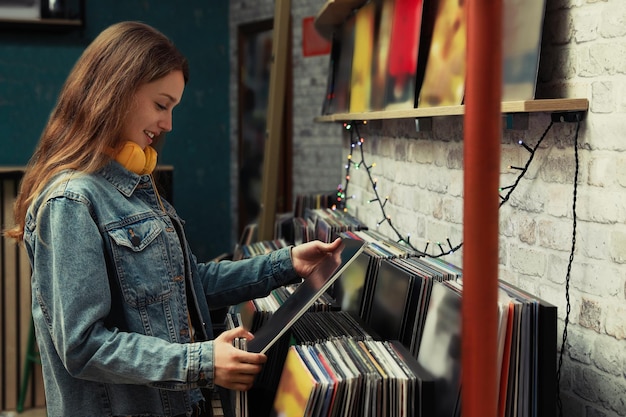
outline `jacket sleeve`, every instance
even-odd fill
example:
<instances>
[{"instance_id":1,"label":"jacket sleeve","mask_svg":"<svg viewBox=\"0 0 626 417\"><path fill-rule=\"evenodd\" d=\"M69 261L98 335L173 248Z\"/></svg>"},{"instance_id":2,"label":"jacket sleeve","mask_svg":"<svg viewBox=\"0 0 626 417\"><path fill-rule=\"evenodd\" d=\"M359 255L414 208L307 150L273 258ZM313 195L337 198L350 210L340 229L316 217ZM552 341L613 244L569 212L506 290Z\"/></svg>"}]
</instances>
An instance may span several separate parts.
<instances>
[{"instance_id":1,"label":"jacket sleeve","mask_svg":"<svg viewBox=\"0 0 626 417\"><path fill-rule=\"evenodd\" d=\"M256 256L248 259L236 261L227 261L202 263L198 265L198 272L203 285L209 306L216 308L237 304L244 301L266 296L275 288L285 285L300 282L301 278L297 276L292 264L291 255L291 247L276 250L268 254Z\"/></svg>"}]
</instances>

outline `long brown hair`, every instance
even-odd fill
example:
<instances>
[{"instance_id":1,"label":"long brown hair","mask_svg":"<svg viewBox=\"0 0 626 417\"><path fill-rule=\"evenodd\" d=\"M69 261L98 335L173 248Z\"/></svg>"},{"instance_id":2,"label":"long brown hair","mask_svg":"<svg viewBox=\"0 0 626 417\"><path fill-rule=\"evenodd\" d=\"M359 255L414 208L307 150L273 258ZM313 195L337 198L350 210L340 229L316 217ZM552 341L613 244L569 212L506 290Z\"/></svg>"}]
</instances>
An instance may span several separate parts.
<instances>
[{"instance_id":1,"label":"long brown hair","mask_svg":"<svg viewBox=\"0 0 626 417\"><path fill-rule=\"evenodd\" d=\"M85 50L72 69L60 93L56 104L43 131L36 149L28 164L14 208L15 227L6 231L5 235L21 241L23 237L26 212L29 206L55 174L67 169L72 169L87 173L93 172L103 167L111 158L105 150L118 147L121 143L120 133L122 125L129 114L135 93L140 86L158 79L175 70L182 71L185 83L189 80L188 61L167 37L148 25L138 22L122 22L113 25L101 32Z\"/></svg>"}]
</instances>

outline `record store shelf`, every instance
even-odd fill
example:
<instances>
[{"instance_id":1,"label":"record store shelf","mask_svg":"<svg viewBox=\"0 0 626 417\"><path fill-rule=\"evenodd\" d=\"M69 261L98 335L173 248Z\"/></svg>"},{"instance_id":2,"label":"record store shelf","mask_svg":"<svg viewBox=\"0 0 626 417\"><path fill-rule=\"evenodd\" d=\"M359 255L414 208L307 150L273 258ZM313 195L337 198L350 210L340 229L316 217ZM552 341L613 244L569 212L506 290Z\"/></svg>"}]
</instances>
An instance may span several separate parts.
<instances>
[{"instance_id":1,"label":"record store shelf","mask_svg":"<svg viewBox=\"0 0 626 417\"><path fill-rule=\"evenodd\" d=\"M456 116L465 114L465 105L457 105L455 106L446 106L426 108L417 108L397 110L387 110L352 113L338 113L320 116L313 119L317 122L344 122L358 120L408 119L429 118L443 116ZM502 102L501 111L504 114L535 113L544 112L551 113L559 118L567 117L567 113L579 115L587 111L589 106L588 99L584 98L567 98L563 99L542 99L534 100Z\"/></svg>"}]
</instances>

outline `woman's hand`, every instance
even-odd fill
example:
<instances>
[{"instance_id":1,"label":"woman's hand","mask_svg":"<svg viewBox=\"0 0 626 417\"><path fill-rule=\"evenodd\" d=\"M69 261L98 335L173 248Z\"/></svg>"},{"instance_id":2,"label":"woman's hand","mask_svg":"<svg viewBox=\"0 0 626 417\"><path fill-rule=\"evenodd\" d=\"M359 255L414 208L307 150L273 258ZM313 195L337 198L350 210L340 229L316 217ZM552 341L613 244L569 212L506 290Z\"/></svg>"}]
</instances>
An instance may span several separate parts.
<instances>
[{"instance_id":1,"label":"woman's hand","mask_svg":"<svg viewBox=\"0 0 626 417\"><path fill-rule=\"evenodd\" d=\"M238 337L245 338L251 340L254 336L242 327L222 332L214 341L214 383L225 388L242 391L246 391L252 387L255 377L261 370L263 365L267 360L266 355L243 351L233 346L233 340ZM333 243L324 243L318 240L294 246L291 253L293 267L298 275L307 278L319 266L325 262L322 269L335 268L341 263L341 252L343 248L342 240L338 238Z\"/></svg>"},{"instance_id":2,"label":"woman's hand","mask_svg":"<svg viewBox=\"0 0 626 417\"><path fill-rule=\"evenodd\" d=\"M300 245L294 246L291 254L293 267L298 275L305 278L309 276L315 269L318 265L330 258L334 259L335 267L338 267L341 261L340 255L343 248L341 238L337 238L333 243L324 243L318 240L311 241Z\"/></svg>"},{"instance_id":3,"label":"woman's hand","mask_svg":"<svg viewBox=\"0 0 626 417\"><path fill-rule=\"evenodd\" d=\"M251 340L254 336L242 327L222 332L214 341L214 383L225 388L240 391L247 391L252 387L255 377L261 370L263 365L267 360L267 355L248 352L244 351L233 346L233 340L238 337Z\"/></svg>"}]
</instances>

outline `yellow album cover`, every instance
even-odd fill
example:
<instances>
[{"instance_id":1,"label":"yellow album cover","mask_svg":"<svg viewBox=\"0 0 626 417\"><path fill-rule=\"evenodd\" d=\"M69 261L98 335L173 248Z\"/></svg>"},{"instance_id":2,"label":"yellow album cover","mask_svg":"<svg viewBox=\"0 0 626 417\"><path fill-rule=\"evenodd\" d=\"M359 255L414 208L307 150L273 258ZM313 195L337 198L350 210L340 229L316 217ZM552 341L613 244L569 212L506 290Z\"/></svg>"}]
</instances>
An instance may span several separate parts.
<instances>
[{"instance_id":1,"label":"yellow album cover","mask_svg":"<svg viewBox=\"0 0 626 417\"><path fill-rule=\"evenodd\" d=\"M318 383L311 373L294 346L291 346L288 351L274 401L272 417L300 417L305 416L308 408L314 402L316 389Z\"/></svg>"},{"instance_id":2,"label":"yellow album cover","mask_svg":"<svg viewBox=\"0 0 626 417\"><path fill-rule=\"evenodd\" d=\"M352 66L350 104L350 112L361 112L370 110L371 84L372 86L372 61L374 37L374 23L376 8L375 2L369 2L359 9L356 14L355 29L354 48Z\"/></svg>"}]
</instances>

